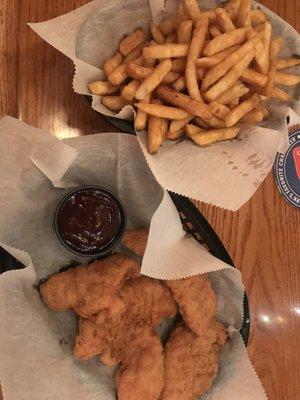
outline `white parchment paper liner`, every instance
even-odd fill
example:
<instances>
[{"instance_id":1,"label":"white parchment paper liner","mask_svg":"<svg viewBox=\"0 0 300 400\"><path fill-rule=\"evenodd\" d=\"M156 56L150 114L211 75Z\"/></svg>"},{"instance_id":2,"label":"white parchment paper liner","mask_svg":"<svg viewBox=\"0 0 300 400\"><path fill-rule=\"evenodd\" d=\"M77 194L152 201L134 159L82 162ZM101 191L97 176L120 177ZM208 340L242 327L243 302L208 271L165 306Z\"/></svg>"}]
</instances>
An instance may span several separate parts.
<instances>
[{"instance_id":1,"label":"white parchment paper liner","mask_svg":"<svg viewBox=\"0 0 300 400\"><path fill-rule=\"evenodd\" d=\"M26 269L4 273L0 278L0 376L6 400L44 400L48 399L107 400L114 399L113 369L101 365L97 358L82 363L72 357L72 348L77 329L77 318L71 313L52 313L44 306L34 285L39 279L57 271L72 260L80 260L66 251L59 243L53 230L53 213L59 200L70 187L86 184L101 184L117 192L125 204L128 214L130 226L141 227L151 224L149 240L142 267L142 273L157 278L174 279L209 272L218 298L218 317L229 329L231 339L222 353L220 372L213 387L203 398L219 400L224 399L224 393L235 399L259 400L266 398L263 389L249 361L239 333L242 321L242 302L244 289L239 272L211 255L192 238L183 231L178 214L167 192L162 190L149 170L135 137L121 134L105 134L81 137L60 141L50 134L30 127L12 118L7 117L0 121L0 147L2 151L0 174L0 245L25 265Z\"/></svg>"},{"instance_id":2,"label":"white parchment paper liner","mask_svg":"<svg viewBox=\"0 0 300 400\"><path fill-rule=\"evenodd\" d=\"M286 115L289 111L286 106L278 107L275 102L270 105L273 113L271 119L261 127L250 128L246 126L242 127L238 141L229 141L201 149L189 141L177 142L165 142L157 155L151 156L147 153L146 140L146 133L139 133L138 137L149 166L156 178L163 188L208 203L234 211L238 209L249 200L271 170L277 151L285 152L287 145ZM30 24L31 28L46 41L73 60L75 67L75 72L73 86L76 93L89 95L88 83L105 77L99 68L107 58L113 55L122 36L138 27L148 28L148 23L152 17L157 21L173 12L177 4L177 0L126 0L126 6L122 0L94 0L79 9L47 22ZM300 54L300 42L299 35L292 27L271 11L255 2L254 7L260 7L269 15L275 36L282 35L285 43L281 56L289 56L293 54ZM113 115L109 110L102 106L100 96L93 96L92 108L104 114ZM221 4L216 0L201 0L199 5L204 9L211 9ZM127 106L116 117L132 120L133 112L132 106ZM289 89L295 100L299 98L299 91ZM299 104L295 102L292 106L299 109Z\"/></svg>"}]
</instances>

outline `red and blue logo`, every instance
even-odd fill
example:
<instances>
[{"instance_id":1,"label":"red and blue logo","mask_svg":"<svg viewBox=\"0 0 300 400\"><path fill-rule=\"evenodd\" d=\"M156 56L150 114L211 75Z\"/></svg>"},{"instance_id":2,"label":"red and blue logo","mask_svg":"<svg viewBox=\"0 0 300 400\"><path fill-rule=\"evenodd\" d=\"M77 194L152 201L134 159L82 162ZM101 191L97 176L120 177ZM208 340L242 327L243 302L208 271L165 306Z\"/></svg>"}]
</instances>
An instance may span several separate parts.
<instances>
[{"instance_id":1,"label":"red and blue logo","mask_svg":"<svg viewBox=\"0 0 300 400\"><path fill-rule=\"evenodd\" d=\"M286 154L279 154L277 155L274 167L274 173L276 182L279 189L284 198L292 205L295 207L300 208L300 128L299 126L295 132L295 130L290 133L289 140L289 148Z\"/></svg>"}]
</instances>

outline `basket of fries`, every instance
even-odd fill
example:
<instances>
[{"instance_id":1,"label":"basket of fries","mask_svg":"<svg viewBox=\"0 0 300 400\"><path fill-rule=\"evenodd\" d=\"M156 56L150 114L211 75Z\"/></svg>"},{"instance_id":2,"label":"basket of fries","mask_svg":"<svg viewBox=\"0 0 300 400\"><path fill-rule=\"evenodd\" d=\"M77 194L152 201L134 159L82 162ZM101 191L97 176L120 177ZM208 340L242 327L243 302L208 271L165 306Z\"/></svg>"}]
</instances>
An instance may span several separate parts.
<instances>
[{"instance_id":1,"label":"basket of fries","mask_svg":"<svg viewBox=\"0 0 300 400\"><path fill-rule=\"evenodd\" d=\"M76 68L73 86L75 91L92 97L92 107L105 115L123 120L134 120L133 124L121 124L125 129L136 132L149 166L160 184L166 189L199 200L233 210L240 208L254 193L270 171L277 151L285 151L287 144L286 116L298 97L297 87L300 77L292 70L285 72L286 68L297 68L300 60L292 55L300 52L299 34L285 22L269 10L250 0L231 0L223 7L217 2L186 0L182 2L154 0L129 1L120 13L119 1L109 2L95 0L78 10L48 22L30 25L38 34L73 60ZM199 165L206 165L206 174L199 174Z\"/></svg>"}]
</instances>

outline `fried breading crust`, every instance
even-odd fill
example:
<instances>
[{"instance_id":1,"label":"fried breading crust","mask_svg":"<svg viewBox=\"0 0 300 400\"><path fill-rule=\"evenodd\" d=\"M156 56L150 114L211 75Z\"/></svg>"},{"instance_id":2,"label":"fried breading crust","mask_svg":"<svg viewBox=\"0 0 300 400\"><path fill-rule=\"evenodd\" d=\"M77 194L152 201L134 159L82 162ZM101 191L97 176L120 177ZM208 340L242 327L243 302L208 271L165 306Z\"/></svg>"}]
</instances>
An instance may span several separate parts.
<instances>
[{"instance_id":1,"label":"fried breading crust","mask_svg":"<svg viewBox=\"0 0 300 400\"><path fill-rule=\"evenodd\" d=\"M141 329L137 330L137 334L124 351L122 359L122 365L116 374L116 380L118 400L135 400L139 399L146 400L159 400L164 384L164 366L163 347L159 337L149 326L145 326Z\"/></svg>"},{"instance_id":2,"label":"fried breading crust","mask_svg":"<svg viewBox=\"0 0 300 400\"><path fill-rule=\"evenodd\" d=\"M216 313L217 309L217 297L212 288L208 274L204 274L193 277L174 281L165 281L172 291L175 299L179 306L179 310L186 324L195 334L200 335L205 330Z\"/></svg>"},{"instance_id":3,"label":"fried breading crust","mask_svg":"<svg viewBox=\"0 0 300 400\"><path fill-rule=\"evenodd\" d=\"M206 330L199 336L197 336L185 326L177 327L172 334L166 345L165 352L165 384L161 400L195 400L210 388L218 370L219 351L221 347L225 342L227 337L225 327L221 324L213 319Z\"/></svg>"},{"instance_id":4,"label":"fried breading crust","mask_svg":"<svg viewBox=\"0 0 300 400\"><path fill-rule=\"evenodd\" d=\"M115 254L100 261L96 261L89 265L76 267L50 277L45 283L41 285L40 291L44 301L50 309L57 311L64 311L71 308L80 316L86 318L93 318L102 320L109 317L117 317L125 311L125 305L123 299L119 296L118 292L120 288L127 279L139 276L140 272L140 265L135 261L125 255Z\"/></svg>"},{"instance_id":5,"label":"fried breading crust","mask_svg":"<svg viewBox=\"0 0 300 400\"><path fill-rule=\"evenodd\" d=\"M127 230L123 238L122 243L123 245L135 253L142 257L144 255L146 248L149 234L149 230L147 229L144 229L140 230Z\"/></svg>"},{"instance_id":6,"label":"fried breading crust","mask_svg":"<svg viewBox=\"0 0 300 400\"><path fill-rule=\"evenodd\" d=\"M137 329L142 326L148 325L152 327L158 324L163 317L175 317L177 310L177 306L172 296L171 292L162 282L143 276L132 280L128 280L120 290L120 295L126 306L126 310L118 320L96 324L88 320L82 319L80 323L79 335L76 339L74 353L77 358L86 359L99 355L102 362L107 365L116 365L121 361L123 349L131 342Z\"/></svg>"}]
</instances>

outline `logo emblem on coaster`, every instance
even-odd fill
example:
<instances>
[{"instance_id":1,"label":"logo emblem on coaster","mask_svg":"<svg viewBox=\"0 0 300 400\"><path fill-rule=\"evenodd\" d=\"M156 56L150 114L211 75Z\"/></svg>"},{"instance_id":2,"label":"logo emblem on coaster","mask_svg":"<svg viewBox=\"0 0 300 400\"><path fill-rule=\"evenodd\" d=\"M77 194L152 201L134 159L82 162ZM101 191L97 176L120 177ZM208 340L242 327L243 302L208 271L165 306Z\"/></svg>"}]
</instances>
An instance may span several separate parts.
<instances>
[{"instance_id":1,"label":"logo emblem on coaster","mask_svg":"<svg viewBox=\"0 0 300 400\"><path fill-rule=\"evenodd\" d=\"M280 192L283 196L289 203L295 207L300 208L300 125L291 129L289 140L289 148L285 154L277 154L275 163L274 168L275 179Z\"/></svg>"}]
</instances>

